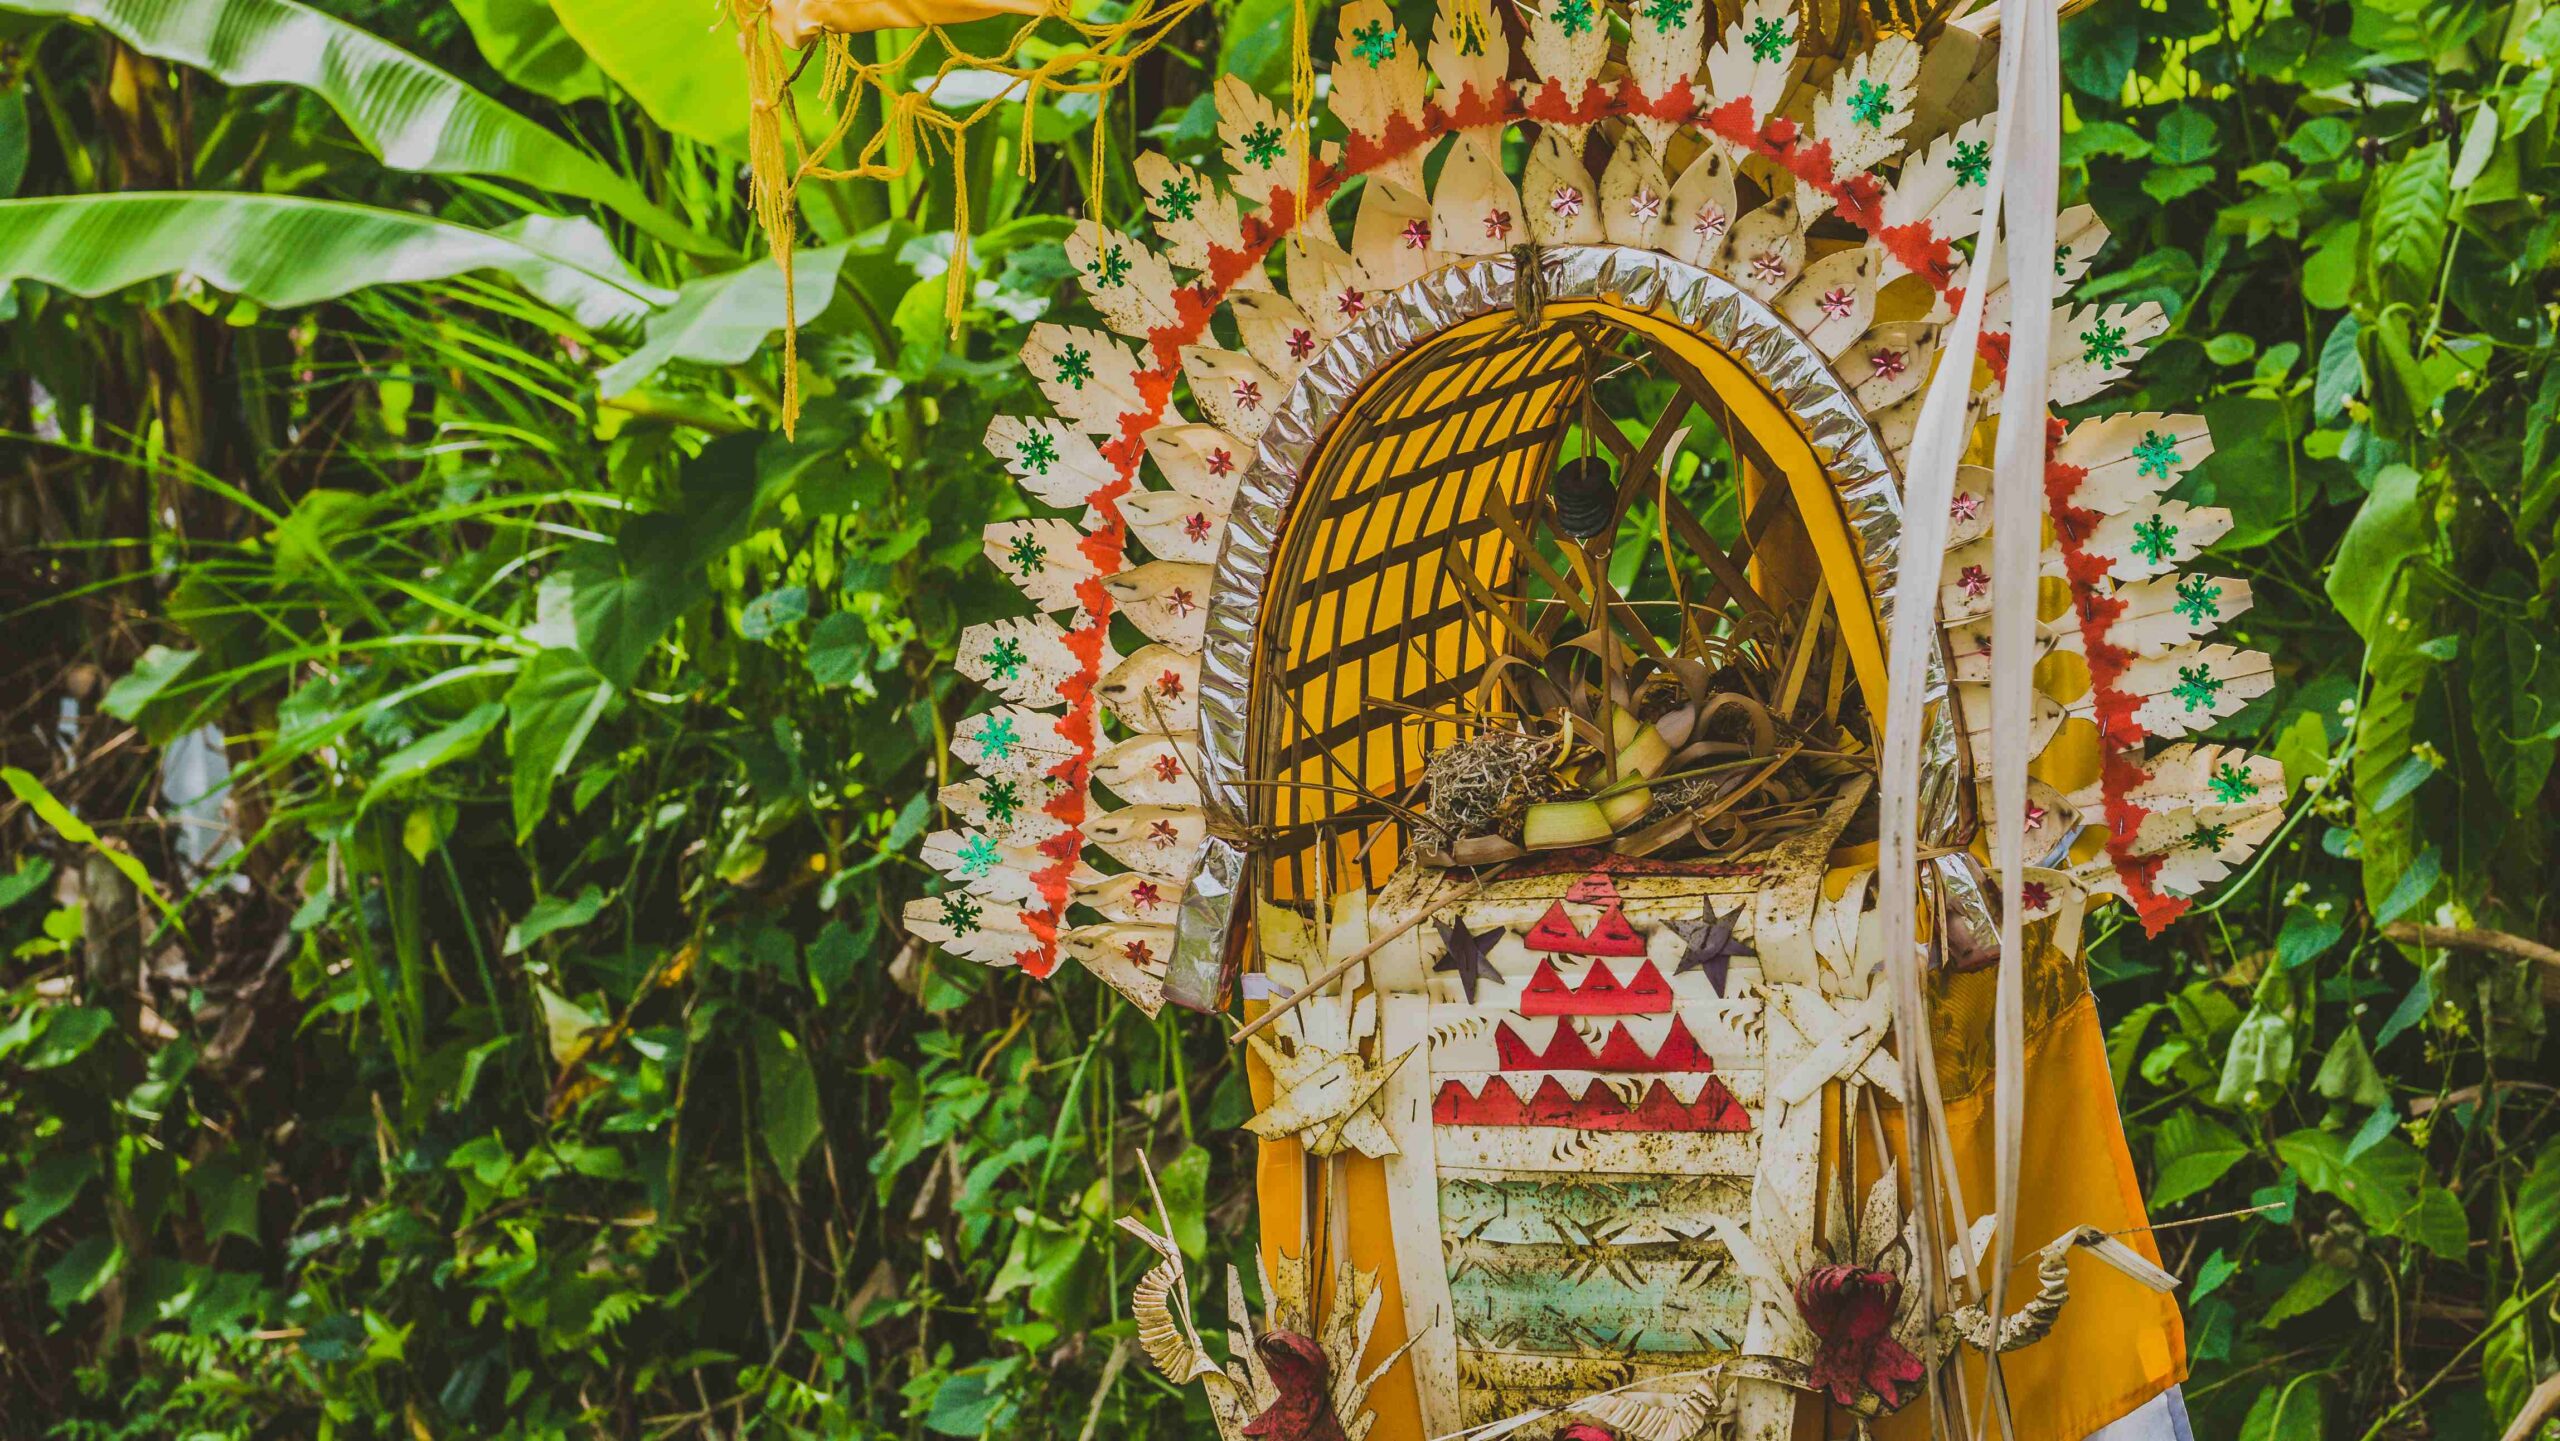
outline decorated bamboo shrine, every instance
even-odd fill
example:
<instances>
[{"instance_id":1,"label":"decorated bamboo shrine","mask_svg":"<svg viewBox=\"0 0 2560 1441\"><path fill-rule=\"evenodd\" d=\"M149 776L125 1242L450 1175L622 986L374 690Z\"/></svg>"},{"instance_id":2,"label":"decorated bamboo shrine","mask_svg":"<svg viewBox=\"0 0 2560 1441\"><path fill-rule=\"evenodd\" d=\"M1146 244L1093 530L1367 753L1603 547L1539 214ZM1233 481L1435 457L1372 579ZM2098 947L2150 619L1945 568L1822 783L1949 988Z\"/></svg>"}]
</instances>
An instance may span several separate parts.
<instances>
[{"instance_id":1,"label":"decorated bamboo shrine","mask_svg":"<svg viewBox=\"0 0 2560 1441\"><path fill-rule=\"evenodd\" d=\"M1251 1071L1260 1274L1192 1277L1153 1208L1124 1223L1156 1256L1131 1298L1146 1354L1236 1438L1658 1440L1953 1436L2183 1438L2181 1316L2130 1163L2079 944L2097 908L2164 925L2274 829L2283 787L2273 761L2186 739L2267 689L2268 661L2213 638L2251 599L2246 583L2189 567L2229 518L2170 497L2212 444L2197 416L2106 412L2101 399L2164 327L2157 307L2074 303L2069 292L2107 237L2091 211L2056 207L2057 24L2052 10L1657 0L1444 1L1425 34L1363 0L1340 10L1332 62L1279 101L1222 78L1215 173L1143 154L1143 226L1080 219L1066 247L1100 327L1040 324L1020 357L1052 413L999 418L985 438L1032 513L987 526L984 551L1027 606L964 637L960 668L993 698L952 740L972 774L941 794L957 824L925 842L944 885L907 911L909 931L971 961L1044 975L1080 964L1151 1015L1169 1003L1228 1029ZM750 29L768 82L796 45L847 27L810 5ZM1193 1318L1215 1286L1234 1330L1213 1348ZM760 163L768 201L788 203L778 148Z\"/></svg>"}]
</instances>

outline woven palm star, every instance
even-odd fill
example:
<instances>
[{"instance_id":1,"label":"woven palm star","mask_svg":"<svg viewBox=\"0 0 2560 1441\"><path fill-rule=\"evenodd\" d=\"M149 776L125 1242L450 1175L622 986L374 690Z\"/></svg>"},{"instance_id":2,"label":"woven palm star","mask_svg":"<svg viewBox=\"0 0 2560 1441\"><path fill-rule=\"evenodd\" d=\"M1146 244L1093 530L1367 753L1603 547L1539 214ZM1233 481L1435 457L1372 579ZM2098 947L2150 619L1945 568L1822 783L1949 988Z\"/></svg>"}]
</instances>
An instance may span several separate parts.
<instances>
[{"instance_id":1,"label":"woven palm star","mask_svg":"<svg viewBox=\"0 0 2560 1441\"><path fill-rule=\"evenodd\" d=\"M1870 79L1859 82L1846 103L1855 122L1872 129L1880 128L1884 120L1893 110L1889 88L1881 82Z\"/></svg>"},{"instance_id":2,"label":"woven palm star","mask_svg":"<svg viewBox=\"0 0 2560 1441\"><path fill-rule=\"evenodd\" d=\"M983 836L972 835L956 853L957 871L962 878L971 878L985 874L998 863L1000 856L994 845Z\"/></svg>"},{"instance_id":3,"label":"woven palm star","mask_svg":"<svg viewBox=\"0 0 2560 1441\"><path fill-rule=\"evenodd\" d=\"M1719 239L1729 227L1730 217L1719 207L1710 203L1702 205L1696 213L1690 228L1703 242L1712 243Z\"/></svg>"},{"instance_id":4,"label":"woven palm star","mask_svg":"<svg viewBox=\"0 0 2560 1441\"><path fill-rule=\"evenodd\" d=\"M1836 287L1824 293L1819 300L1819 307L1828 318L1835 320L1846 319L1854 312L1855 299L1848 287Z\"/></svg>"},{"instance_id":5,"label":"woven palm star","mask_svg":"<svg viewBox=\"0 0 2560 1441\"><path fill-rule=\"evenodd\" d=\"M1970 599L1978 599L1988 590L1990 579L1985 568L1977 564L1964 566L1958 575L1957 583Z\"/></svg>"},{"instance_id":6,"label":"woven palm star","mask_svg":"<svg viewBox=\"0 0 2560 1441\"><path fill-rule=\"evenodd\" d=\"M1687 23L1689 11L1689 0L1647 0L1640 11L1643 17L1655 24L1658 33L1666 33Z\"/></svg>"},{"instance_id":7,"label":"woven palm star","mask_svg":"<svg viewBox=\"0 0 2560 1441\"><path fill-rule=\"evenodd\" d=\"M1490 962L1488 953L1492 943L1504 934L1499 925L1481 933L1471 932L1461 916L1452 922L1435 923L1443 942L1445 954L1433 963L1433 972L1455 972L1470 1005L1477 1001L1479 983L1487 978L1499 983L1506 979Z\"/></svg>"},{"instance_id":8,"label":"woven palm star","mask_svg":"<svg viewBox=\"0 0 2560 1441\"><path fill-rule=\"evenodd\" d=\"M2224 803L2235 804L2247 801L2258 793L2260 785L2242 764L2227 761L2212 774L2208 785L2215 797Z\"/></svg>"},{"instance_id":9,"label":"woven palm star","mask_svg":"<svg viewBox=\"0 0 2560 1441\"><path fill-rule=\"evenodd\" d=\"M2178 528L2167 521L2163 515L2155 513L2146 520L2138 523L2134 527L2133 551L2148 564L2158 565L2174 551Z\"/></svg>"},{"instance_id":10,"label":"woven palm star","mask_svg":"<svg viewBox=\"0 0 2560 1441\"><path fill-rule=\"evenodd\" d=\"M1591 29L1595 19L1595 13L1591 0L1558 0L1551 12L1557 25L1567 37L1573 37Z\"/></svg>"},{"instance_id":11,"label":"woven palm star","mask_svg":"<svg viewBox=\"0 0 2560 1441\"><path fill-rule=\"evenodd\" d=\"M1405 247L1412 250L1421 250L1427 248L1431 241L1431 227L1427 220L1416 218L1408 221L1402 228L1400 234Z\"/></svg>"},{"instance_id":12,"label":"woven palm star","mask_svg":"<svg viewBox=\"0 0 2560 1441\"><path fill-rule=\"evenodd\" d=\"M2147 477L2165 480L2171 476L2173 464L2179 459L2174 440L2155 431L2146 430L2141 440L2132 450L2132 456L2137 462L2137 478Z\"/></svg>"},{"instance_id":13,"label":"woven palm star","mask_svg":"<svg viewBox=\"0 0 2560 1441\"><path fill-rule=\"evenodd\" d=\"M1364 295L1355 287L1347 287L1337 296L1336 305L1338 314L1345 319L1357 318L1367 310L1367 302Z\"/></svg>"},{"instance_id":14,"label":"woven palm star","mask_svg":"<svg viewBox=\"0 0 2560 1441\"><path fill-rule=\"evenodd\" d=\"M1899 349L1879 349L1869 356L1874 378L1889 381L1896 379L1908 369L1909 359L1907 351Z\"/></svg>"},{"instance_id":15,"label":"woven palm star","mask_svg":"<svg viewBox=\"0 0 2560 1441\"><path fill-rule=\"evenodd\" d=\"M1258 410L1263 402L1258 381L1243 377L1236 377L1231 380L1232 397L1234 405L1247 410Z\"/></svg>"},{"instance_id":16,"label":"woven palm star","mask_svg":"<svg viewBox=\"0 0 2560 1441\"><path fill-rule=\"evenodd\" d=\"M1631 219L1640 224L1650 224L1658 217L1662 203L1661 198L1648 188L1641 187L1629 198L1629 210Z\"/></svg>"},{"instance_id":17,"label":"woven palm star","mask_svg":"<svg viewBox=\"0 0 2560 1441\"><path fill-rule=\"evenodd\" d=\"M2079 337L2084 347L2083 362L2095 366L2112 366L2130 357L2130 349L2126 342L2127 332L2123 326L2111 325L2101 318L2091 329L2082 331Z\"/></svg>"},{"instance_id":18,"label":"woven palm star","mask_svg":"<svg viewBox=\"0 0 2560 1441\"><path fill-rule=\"evenodd\" d=\"M1266 121L1256 123L1241 139L1248 162L1257 167L1268 168L1280 158L1284 137L1278 128Z\"/></svg>"},{"instance_id":19,"label":"woven palm star","mask_svg":"<svg viewBox=\"0 0 2560 1441\"><path fill-rule=\"evenodd\" d=\"M969 896L959 892L947 892L939 898L942 908L941 923L956 935L965 935L975 931L983 911Z\"/></svg>"},{"instance_id":20,"label":"woven palm star","mask_svg":"<svg viewBox=\"0 0 2560 1441\"><path fill-rule=\"evenodd\" d=\"M2176 587L2176 601L2172 609L2191 624L2201 626L2219 616L2219 598L2222 590L2210 577L2199 574L2182 576Z\"/></svg>"},{"instance_id":21,"label":"woven palm star","mask_svg":"<svg viewBox=\"0 0 2560 1441\"><path fill-rule=\"evenodd\" d=\"M1700 916L1670 921L1667 927L1680 939L1684 952L1674 971L1675 978L1693 969L1702 970L1718 995L1725 996L1731 960L1738 958L1756 958L1756 948L1736 939L1734 930L1742 911L1739 904L1734 912L1718 916L1711 897L1701 897Z\"/></svg>"},{"instance_id":22,"label":"woven palm star","mask_svg":"<svg viewBox=\"0 0 2560 1441\"><path fill-rule=\"evenodd\" d=\"M1986 140L1957 141L1950 165L1955 174L1957 187L1986 184L1990 162L1990 142Z\"/></svg>"},{"instance_id":23,"label":"woven palm star","mask_svg":"<svg viewBox=\"0 0 2560 1441\"><path fill-rule=\"evenodd\" d=\"M1046 431L1033 431L1018 448L1017 457L1021 464L1044 477L1059 457L1054 440Z\"/></svg>"},{"instance_id":24,"label":"woven palm star","mask_svg":"<svg viewBox=\"0 0 2560 1441\"><path fill-rule=\"evenodd\" d=\"M1002 636L995 641L986 654L985 661L991 674L1000 681L1009 682L1016 679L1027 661L1027 657L1021 646L1011 636Z\"/></svg>"},{"instance_id":25,"label":"woven palm star","mask_svg":"<svg viewBox=\"0 0 2560 1441\"><path fill-rule=\"evenodd\" d=\"M1213 528L1209 518L1203 511L1195 511L1185 518L1181 526L1186 538L1194 542L1205 540Z\"/></svg>"},{"instance_id":26,"label":"woven palm star","mask_svg":"<svg viewBox=\"0 0 2560 1441\"><path fill-rule=\"evenodd\" d=\"M1375 20L1354 31L1353 57L1365 61L1372 70L1395 55L1397 43L1396 32L1381 20Z\"/></svg>"},{"instance_id":27,"label":"woven palm star","mask_svg":"<svg viewBox=\"0 0 2560 1441\"><path fill-rule=\"evenodd\" d=\"M1040 568L1046 561L1047 549L1027 532L1016 535L1009 549L1008 558L1017 571L1026 576Z\"/></svg>"},{"instance_id":28,"label":"woven palm star","mask_svg":"<svg viewBox=\"0 0 2560 1441\"><path fill-rule=\"evenodd\" d=\"M1286 348L1292 360L1305 361L1316 348L1316 341L1311 331L1303 327L1296 327L1291 330L1286 343Z\"/></svg>"},{"instance_id":29,"label":"woven palm star","mask_svg":"<svg viewBox=\"0 0 2560 1441\"><path fill-rule=\"evenodd\" d=\"M1199 197L1199 190L1188 177L1178 176L1165 185L1157 197L1158 205L1165 218L1178 222L1190 220L1195 213Z\"/></svg>"},{"instance_id":30,"label":"woven palm star","mask_svg":"<svg viewBox=\"0 0 2560 1441\"><path fill-rule=\"evenodd\" d=\"M1962 491L1955 494L1950 503L1950 518L1960 523L1969 523L1977 517L1982 504L1981 498L1968 491Z\"/></svg>"},{"instance_id":31,"label":"woven palm star","mask_svg":"<svg viewBox=\"0 0 2560 1441\"><path fill-rule=\"evenodd\" d=\"M1583 204L1583 193L1576 187L1566 185L1557 187L1552 193L1550 201L1550 211L1560 218L1570 219L1578 216Z\"/></svg>"},{"instance_id":32,"label":"woven palm star","mask_svg":"<svg viewBox=\"0 0 2560 1441\"><path fill-rule=\"evenodd\" d=\"M1752 261L1750 269L1753 278L1763 284L1774 284L1784 279L1787 272L1786 260L1777 250L1773 249L1764 252Z\"/></svg>"},{"instance_id":33,"label":"woven palm star","mask_svg":"<svg viewBox=\"0 0 2560 1441\"><path fill-rule=\"evenodd\" d=\"M1009 758L1011 751L1021 741L1011 716L998 715L990 718L978 733L978 743L983 754L1001 761Z\"/></svg>"},{"instance_id":34,"label":"woven palm star","mask_svg":"<svg viewBox=\"0 0 2560 1441\"><path fill-rule=\"evenodd\" d=\"M1094 375L1091 354L1077 345L1070 344L1062 348L1056 364L1056 378L1079 391Z\"/></svg>"},{"instance_id":35,"label":"woven palm star","mask_svg":"<svg viewBox=\"0 0 2560 1441\"><path fill-rule=\"evenodd\" d=\"M1513 219L1509 212L1497 209L1487 211L1483 220L1486 238L1499 241L1506 239L1513 226Z\"/></svg>"},{"instance_id":36,"label":"woven palm star","mask_svg":"<svg viewBox=\"0 0 2560 1441\"><path fill-rule=\"evenodd\" d=\"M2182 702L2185 711L2191 713L2200 709L2208 709L2214 704L2225 684L2224 680L2214 675L2203 665L2179 667L2177 684L2171 690L2172 697Z\"/></svg>"},{"instance_id":37,"label":"woven palm star","mask_svg":"<svg viewBox=\"0 0 2560 1441\"><path fill-rule=\"evenodd\" d=\"M1764 64L1776 61L1792 41L1784 25L1776 19L1764 17L1754 23L1747 32L1744 39L1755 60Z\"/></svg>"}]
</instances>

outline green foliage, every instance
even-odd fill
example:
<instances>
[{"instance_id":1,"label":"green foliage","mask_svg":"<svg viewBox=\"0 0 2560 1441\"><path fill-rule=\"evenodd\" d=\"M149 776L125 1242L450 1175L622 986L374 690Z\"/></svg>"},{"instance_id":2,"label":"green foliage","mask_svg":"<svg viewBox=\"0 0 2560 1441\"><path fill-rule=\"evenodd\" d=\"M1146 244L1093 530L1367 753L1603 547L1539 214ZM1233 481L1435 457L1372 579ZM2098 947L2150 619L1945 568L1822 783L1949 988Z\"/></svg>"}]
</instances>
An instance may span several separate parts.
<instances>
[{"instance_id":1,"label":"green foliage","mask_svg":"<svg viewBox=\"0 0 2560 1441\"><path fill-rule=\"evenodd\" d=\"M1 1432L71 1437L1075 1434L1193 1436L1199 1416L1128 1363L1126 1215L1140 1148L1156 1154L1179 1230L1204 1262L1248 1259L1237 1228L1207 1226L1212 1175L1233 1204L1240 1083L1215 1037L1146 1024L1082 977L1046 984L932 958L896 930L964 696L944 669L960 628L1007 602L977 558L976 527L1012 497L977 440L996 411L1038 405L1008 357L1063 296L1062 216L1084 205L1075 168L1044 147L1029 186L984 142L972 157L978 268L958 335L941 318L953 174L818 191L795 273L807 405L795 440L779 433L781 281L748 217L730 140L745 115L735 49L697 7L389 3L327 17L278 0L195 7L27 0L19 44L5 78L25 180L0 216L11 361L0 431L32 500L0 522L42 580L7 592L51 743L7 758L11 865L0 868ZM182 820L153 767L212 733L232 766L228 789ZM1041 134L1089 158L1073 117L1042 116ZM1151 80L1179 109L1205 76ZM1111 136L1125 199L1130 117Z\"/></svg>"},{"instance_id":2,"label":"green foliage","mask_svg":"<svg viewBox=\"0 0 2560 1441\"><path fill-rule=\"evenodd\" d=\"M1017 503L978 442L993 413L1039 406L1010 358L1028 321L1073 304L1060 239L1092 187L1129 224L1136 131L1210 164L1203 55L1275 92L1285 83L1290 7L1253 0L1150 58L1110 107L1102 175L1081 96L1034 116L1030 179L1016 175L1018 113L977 134L966 163L980 228L958 333L942 320L954 173L810 189L795 283L806 414L779 434L781 286L743 208L743 65L703 8L654 0L340 0L326 17L282 1L0 0L16 13L0 103L0 312L12 347L0 432L20 493L0 510L25 707L11 713L0 908L0 1368L19 1430L62 1436L1202 1436L1207 1417L1138 1364L1123 1299L1138 1258L1114 1237L1145 1148L1199 1273L1249 1257L1243 1082L1208 1028L1145 1022L1079 974L1046 984L938 959L897 932L966 694L945 665L961 627L1008 605L975 528ZM2214 735L2280 757L2294 808L2265 859L2157 940L2102 912L2091 948L2113 1069L2159 1218L2186 1293L2198 1434L2265 1441L2495 1434L2560 1352L2560 1185L2537 976L2493 951L2406 948L2380 931L2395 920L2549 937L2553 754L2560 745L2560 385L2551 309L2555 8L2382 0L2249 6L2100 0L2065 26L2067 188L2113 228L2088 290L2171 312L2133 404L2207 414L2219 447L2184 495L2236 515L2209 567L2252 583L2241 637L2276 655L2278 686ZM158 772L212 734L233 768L209 805Z\"/></svg>"},{"instance_id":3,"label":"green foliage","mask_svg":"<svg viewBox=\"0 0 2560 1441\"><path fill-rule=\"evenodd\" d=\"M2549 1121L2542 976L2490 951L2418 949L2380 934L2393 920L2549 937L2554 721L2548 667L2560 554L2551 404L2560 369L2552 322L2553 61L2560 9L2399 3L2234 7L2103 1L2064 27L2076 113L2065 162L2116 237L2092 284L2165 302L2174 326L2137 373L2143 408L2203 408L2218 446L2187 495L2231 507L2236 524L2208 562L2250 581L2256 599L2239 632L2276 658L2278 688L2214 732L2282 759L2295 807L2263 858L2221 897L2154 940L2102 918L2092 954L2125 1103L2159 1217L2224 1216L2159 1238L2187 1293L2197 1435L2280 1438L2495 1435L2560 1356L2551 1308Z\"/></svg>"}]
</instances>

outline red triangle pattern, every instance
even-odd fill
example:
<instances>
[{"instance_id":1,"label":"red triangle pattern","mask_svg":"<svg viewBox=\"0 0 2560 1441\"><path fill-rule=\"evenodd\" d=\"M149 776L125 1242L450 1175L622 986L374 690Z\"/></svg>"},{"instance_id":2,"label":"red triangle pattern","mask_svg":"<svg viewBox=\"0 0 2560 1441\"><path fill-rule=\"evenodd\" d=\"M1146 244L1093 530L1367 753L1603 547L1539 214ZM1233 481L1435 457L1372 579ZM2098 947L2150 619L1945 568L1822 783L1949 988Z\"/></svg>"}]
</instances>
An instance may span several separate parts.
<instances>
[{"instance_id":1,"label":"red triangle pattern","mask_svg":"<svg viewBox=\"0 0 2560 1441\"><path fill-rule=\"evenodd\" d=\"M1649 1054L1623 1022L1615 1023L1596 1054L1586 1039L1570 1024L1559 1024L1544 1052L1537 1051L1506 1022L1496 1031L1498 1063L1505 1070L1572 1070L1656 1073L1693 1073L1713 1071L1715 1065L1682 1020L1675 1017L1661 1045Z\"/></svg>"},{"instance_id":2,"label":"red triangle pattern","mask_svg":"<svg viewBox=\"0 0 2560 1441\"><path fill-rule=\"evenodd\" d=\"M1487 1078L1480 1092L1471 1094L1463 1081L1446 1080L1434 1101L1433 1122L1443 1125L1539 1127L1612 1132L1746 1132L1753 1129L1747 1112L1718 1078L1710 1077L1692 1102L1681 1103L1664 1082L1654 1081L1636 1103L1629 1106L1602 1081L1592 1080L1577 1099L1557 1077L1549 1076L1525 1101L1501 1078Z\"/></svg>"},{"instance_id":3,"label":"red triangle pattern","mask_svg":"<svg viewBox=\"0 0 2560 1441\"><path fill-rule=\"evenodd\" d=\"M1582 956L1629 958L1645 955L1647 947L1615 899L1609 899L1604 912L1588 935L1578 930L1563 908L1563 901L1554 902L1524 936L1524 946L1528 951Z\"/></svg>"},{"instance_id":4,"label":"red triangle pattern","mask_svg":"<svg viewBox=\"0 0 2560 1441\"><path fill-rule=\"evenodd\" d=\"M1595 962L1579 987L1568 987L1550 961L1542 959L1520 996L1518 1012L1525 1016L1564 1015L1649 1015L1670 1012L1675 1005L1671 987L1651 961L1646 961L1631 980L1621 984L1604 962Z\"/></svg>"}]
</instances>

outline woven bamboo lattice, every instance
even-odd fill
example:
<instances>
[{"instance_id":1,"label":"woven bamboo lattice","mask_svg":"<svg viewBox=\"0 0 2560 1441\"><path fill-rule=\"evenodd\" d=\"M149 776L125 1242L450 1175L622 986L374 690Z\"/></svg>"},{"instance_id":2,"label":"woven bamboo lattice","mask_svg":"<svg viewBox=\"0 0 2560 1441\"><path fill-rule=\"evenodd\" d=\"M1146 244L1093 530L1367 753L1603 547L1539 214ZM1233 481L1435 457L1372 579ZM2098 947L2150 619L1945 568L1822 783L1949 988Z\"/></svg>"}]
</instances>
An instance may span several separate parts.
<instances>
[{"instance_id":1,"label":"woven bamboo lattice","mask_svg":"<svg viewBox=\"0 0 2560 1441\"><path fill-rule=\"evenodd\" d=\"M1268 897L1291 900L1381 885L1416 846L1446 845L1419 810L1426 769L1488 752L1536 767L1535 721L1507 676L1544 658L1586 621L1570 564L1560 556L1551 484L1560 466L1595 455L1619 478L1600 553L1629 584L1611 596L1609 633L1642 665L1685 654L1698 669L1751 672L1773 700L1832 722L1857 700L1842 647L1829 643L1828 604L1799 513L1774 468L1705 377L1607 316L1585 314L1566 321L1491 317L1429 340L1375 381L1311 467L1275 566L1259 654L1264 676L1251 716L1252 818ZM1725 513L1730 539L1717 540L1698 505ZM1774 834L1744 826L1730 836L1763 844Z\"/></svg>"}]
</instances>

